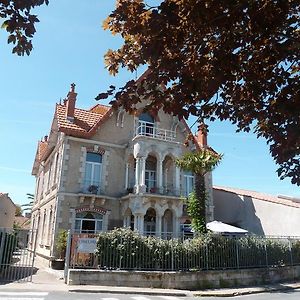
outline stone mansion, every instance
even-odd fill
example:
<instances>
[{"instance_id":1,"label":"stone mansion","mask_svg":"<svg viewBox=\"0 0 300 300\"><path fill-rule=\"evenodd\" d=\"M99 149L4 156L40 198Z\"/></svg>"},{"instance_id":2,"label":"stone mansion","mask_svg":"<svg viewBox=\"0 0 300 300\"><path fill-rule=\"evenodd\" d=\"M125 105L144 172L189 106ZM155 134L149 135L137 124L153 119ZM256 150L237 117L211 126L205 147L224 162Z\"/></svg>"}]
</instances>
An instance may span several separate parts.
<instances>
[{"instance_id":1,"label":"stone mansion","mask_svg":"<svg viewBox=\"0 0 300 300\"><path fill-rule=\"evenodd\" d=\"M144 235L155 235L163 238L178 237L182 234L182 224L190 223L184 208L184 199L193 188L194 182L193 174L185 172L175 165L174 160L187 151L196 151L201 147L207 147L206 135L199 132L194 137L194 143L190 142L189 146L184 145L187 135L191 133L185 121L159 111L156 116L143 111L143 104L134 116L121 109L116 110L108 106L98 104L89 109L76 108L76 96L75 87L73 83L70 90L62 104L56 104L55 111L49 135L39 142L33 166L32 174L36 177L35 199L32 211L32 228L38 230L36 243L36 253L50 259L56 256L55 239L60 229L65 229L80 233L94 233L110 230L116 227L130 227ZM211 174L207 174L206 181L209 198L207 205L207 221L213 221L212 179Z\"/></svg>"}]
</instances>

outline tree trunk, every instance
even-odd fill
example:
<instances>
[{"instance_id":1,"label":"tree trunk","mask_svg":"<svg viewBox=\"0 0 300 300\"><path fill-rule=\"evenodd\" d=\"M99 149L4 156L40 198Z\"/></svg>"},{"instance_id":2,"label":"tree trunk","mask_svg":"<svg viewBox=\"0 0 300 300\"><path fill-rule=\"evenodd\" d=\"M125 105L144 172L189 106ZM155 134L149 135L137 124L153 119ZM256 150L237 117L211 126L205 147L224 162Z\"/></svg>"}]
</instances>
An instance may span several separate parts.
<instances>
[{"instance_id":1,"label":"tree trunk","mask_svg":"<svg viewBox=\"0 0 300 300\"><path fill-rule=\"evenodd\" d=\"M199 217L199 221L198 219L199 224L202 228L201 232L206 232L206 206L205 208L206 198L205 179L204 175L202 174L196 174L195 179L195 193L197 201L198 206L197 210Z\"/></svg>"}]
</instances>

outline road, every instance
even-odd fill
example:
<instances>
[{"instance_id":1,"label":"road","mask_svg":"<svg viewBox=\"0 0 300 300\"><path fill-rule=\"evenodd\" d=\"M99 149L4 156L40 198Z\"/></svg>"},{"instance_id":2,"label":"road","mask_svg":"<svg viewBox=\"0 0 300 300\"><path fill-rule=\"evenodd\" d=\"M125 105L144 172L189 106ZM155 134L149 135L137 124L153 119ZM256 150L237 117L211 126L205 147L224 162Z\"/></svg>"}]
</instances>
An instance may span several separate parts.
<instances>
[{"instance_id":1,"label":"road","mask_svg":"<svg viewBox=\"0 0 300 300\"><path fill-rule=\"evenodd\" d=\"M239 296L231 297L203 297L197 299L201 300L199 299L204 300L202 299L209 300L234 300L284 300L300 300L300 290L289 290L291 291L286 291L267 293L263 293L248 295Z\"/></svg>"},{"instance_id":2,"label":"road","mask_svg":"<svg viewBox=\"0 0 300 300\"><path fill-rule=\"evenodd\" d=\"M12 291L2 291L0 286L0 300L48 300L52 299L59 300L193 300L197 299L206 300L264 300L300 300L300 290L297 290L285 292L281 292L267 293L248 295L232 297L203 297L199 298L189 297L161 296L149 296L129 294L121 294L99 293L60 292L36 292L20 291L16 292Z\"/></svg>"}]
</instances>

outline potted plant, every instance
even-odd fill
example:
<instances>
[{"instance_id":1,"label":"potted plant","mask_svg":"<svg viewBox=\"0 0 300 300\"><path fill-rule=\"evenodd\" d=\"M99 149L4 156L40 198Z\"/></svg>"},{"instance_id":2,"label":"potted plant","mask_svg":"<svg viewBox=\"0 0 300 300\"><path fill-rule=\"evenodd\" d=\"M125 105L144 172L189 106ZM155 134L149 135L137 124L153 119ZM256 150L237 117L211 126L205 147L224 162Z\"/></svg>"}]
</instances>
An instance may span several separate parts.
<instances>
[{"instance_id":1,"label":"potted plant","mask_svg":"<svg viewBox=\"0 0 300 300\"><path fill-rule=\"evenodd\" d=\"M65 257L67 245L67 240L68 234L67 230L65 230L61 229L58 234L58 235L56 239L56 249L59 257L53 260L51 265L53 269L62 270L64 269L65 261Z\"/></svg>"},{"instance_id":2,"label":"potted plant","mask_svg":"<svg viewBox=\"0 0 300 300\"><path fill-rule=\"evenodd\" d=\"M98 186L94 185L90 185L88 188L88 191L93 194L97 194L98 190Z\"/></svg>"}]
</instances>

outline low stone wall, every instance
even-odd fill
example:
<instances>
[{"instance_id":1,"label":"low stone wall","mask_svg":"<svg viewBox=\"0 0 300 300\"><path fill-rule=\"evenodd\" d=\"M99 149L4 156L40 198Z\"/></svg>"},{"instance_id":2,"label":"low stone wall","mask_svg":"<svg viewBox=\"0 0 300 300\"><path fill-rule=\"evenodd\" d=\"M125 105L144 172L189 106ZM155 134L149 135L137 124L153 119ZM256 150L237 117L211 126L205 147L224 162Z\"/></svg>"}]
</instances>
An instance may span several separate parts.
<instances>
[{"instance_id":1,"label":"low stone wall","mask_svg":"<svg viewBox=\"0 0 300 300\"><path fill-rule=\"evenodd\" d=\"M182 289L192 290L212 288L221 288L241 286L247 286L288 281L292 281L300 278L300 266L295 266L291 267L263 268L232 270L205 271L193 272L168 272L146 271L110 271L83 269L69 269L67 284L71 285L93 285L116 286L155 288Z\"/></svg>"}]
</instances>

